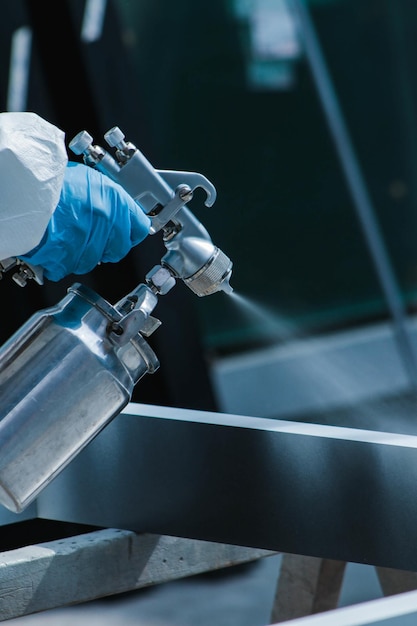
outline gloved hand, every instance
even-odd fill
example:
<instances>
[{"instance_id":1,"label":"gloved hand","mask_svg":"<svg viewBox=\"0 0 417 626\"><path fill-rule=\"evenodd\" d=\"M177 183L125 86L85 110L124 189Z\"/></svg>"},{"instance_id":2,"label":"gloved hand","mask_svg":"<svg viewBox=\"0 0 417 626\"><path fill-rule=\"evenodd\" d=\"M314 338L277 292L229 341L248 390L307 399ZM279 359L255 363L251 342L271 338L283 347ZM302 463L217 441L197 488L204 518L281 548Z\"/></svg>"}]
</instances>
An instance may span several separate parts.
<instances>
[{"instance_id":1,"label":"gloved hand","mask_svg":"<svg viewBox=\"0 0 417 626\"><path fill-rule=\"evenodd\" d=\"M34 249L20 258L29 263L43 268L45 277L53 281L58 281L69 274L83 274L89 272L100 262L117 262L125 256L131 248L142 241L149 234L150 220L140 207L122 187L100 172L80 163L69 162L67 166L59 202L48 224L47 229L40 244Z\"/></svg>"}]
</instances>

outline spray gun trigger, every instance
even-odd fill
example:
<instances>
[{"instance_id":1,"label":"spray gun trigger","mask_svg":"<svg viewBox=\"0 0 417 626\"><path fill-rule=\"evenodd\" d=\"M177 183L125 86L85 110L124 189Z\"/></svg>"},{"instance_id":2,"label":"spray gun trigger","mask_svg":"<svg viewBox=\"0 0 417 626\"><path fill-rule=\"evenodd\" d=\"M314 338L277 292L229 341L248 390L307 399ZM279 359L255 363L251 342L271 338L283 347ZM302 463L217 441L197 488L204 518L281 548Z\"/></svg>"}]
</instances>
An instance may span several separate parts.
<instances>
[{"instance_id":1,"label":"spray gun trigger","mask_svg":"<svg viewBox=\"0 0 417 626\"><path fill-rule=\"evenodd\" d=\"M204 204L208 207L212 206L216 200L217 194L215 186L203 175L197 172L166 170L156 170L169 186L174 189L181 185L187 184L191 189L193 191L198 188L202 188L205 192L207 197Z\"/></svg>"},{"instance_id":2,"label":"spray gun trigger","mask_svg":"<svg viewBox=\"0 0 417 626\"><path fill-rule=\"evenodd\" d=\"M149 213L151 220L150 234L154 234L163 228L178 212L182 208L186 202L190 200L192 196L192 189L186 185L180 185L176 188L173 198L164 206L160 206L155 213Z\"/></svg>"}]
</instances>

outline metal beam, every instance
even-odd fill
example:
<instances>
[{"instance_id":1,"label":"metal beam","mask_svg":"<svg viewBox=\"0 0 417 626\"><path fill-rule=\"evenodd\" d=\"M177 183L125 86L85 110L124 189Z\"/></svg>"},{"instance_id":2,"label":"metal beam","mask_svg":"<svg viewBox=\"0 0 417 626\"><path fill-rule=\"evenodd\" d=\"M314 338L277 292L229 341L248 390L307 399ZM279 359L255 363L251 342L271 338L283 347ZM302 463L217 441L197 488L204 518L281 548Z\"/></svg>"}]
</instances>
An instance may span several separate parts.
<instances>
[{"instance_id":1,"label":"metal beam","mask_svg":"<svg viewBox=\"0 0 417 626\"><path fill-rule=\"evenodd\" d=\"M249 417L130 404L38 498L38 516L43 518L204 540L352 562L359 562L406 570L417 570L417 496L417 437L407 435Z\"/></svg>"}]
</instances>

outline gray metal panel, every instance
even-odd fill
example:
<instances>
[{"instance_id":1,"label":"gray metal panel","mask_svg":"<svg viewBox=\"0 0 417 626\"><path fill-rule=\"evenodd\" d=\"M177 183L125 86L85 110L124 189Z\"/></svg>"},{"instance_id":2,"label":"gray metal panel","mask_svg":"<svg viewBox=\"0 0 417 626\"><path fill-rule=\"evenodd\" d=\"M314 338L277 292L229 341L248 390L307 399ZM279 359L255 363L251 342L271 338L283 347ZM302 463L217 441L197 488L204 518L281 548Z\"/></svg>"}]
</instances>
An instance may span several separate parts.
<instances>
[{"instance_id":1,"label":"gray metal panel","mask_svg":"<svg viewBox=\"0 0 417 626\"><path fill-rule=\"evenodd\" d=\"M417 570L417 488L417 437L413 436L186 410L130 404L38 498L38 517L204 540L404 569Z\"/></svg>"}]
</instances>

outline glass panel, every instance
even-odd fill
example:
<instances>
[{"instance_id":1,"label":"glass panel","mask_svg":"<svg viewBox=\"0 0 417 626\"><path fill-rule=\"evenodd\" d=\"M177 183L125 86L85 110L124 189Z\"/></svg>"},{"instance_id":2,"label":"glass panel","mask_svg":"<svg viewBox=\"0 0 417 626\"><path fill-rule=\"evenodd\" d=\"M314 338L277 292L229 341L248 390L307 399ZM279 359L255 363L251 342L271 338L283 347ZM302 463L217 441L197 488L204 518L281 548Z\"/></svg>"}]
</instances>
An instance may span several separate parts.
<instances>
[{"instance_id":1,"label":"glass panel","mask_svg":"<svg viewBox=\"0 0 417 626\"><path fill-rule=\"evenodd\" d=\"M206 348L216 354L231 353L286 338L289 334L319 333L387 317L387 308L318 95L288 1L235 0L200 3L184 0L175 3L150 1L141 3L119 2L148 117L148 125L161 167L197 170L205 174L215 185L219 196L212 210L201 208L197 199L192 206L218 244L234 261L233 285L237 294L256 300L270 309L283 324L267 324L265 318L247 317L232 300L221 294L196 303ZM415 299L417 217L414 202L415 123L413 119L414 91L411 61L416 44L410 24L417 10L411 2L342 1L312 2L310 8L352 140L400 285L411 306Z\"/></svg>"}]
</instances>

